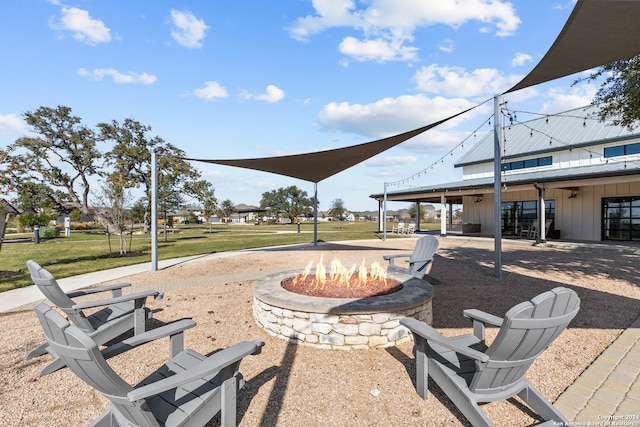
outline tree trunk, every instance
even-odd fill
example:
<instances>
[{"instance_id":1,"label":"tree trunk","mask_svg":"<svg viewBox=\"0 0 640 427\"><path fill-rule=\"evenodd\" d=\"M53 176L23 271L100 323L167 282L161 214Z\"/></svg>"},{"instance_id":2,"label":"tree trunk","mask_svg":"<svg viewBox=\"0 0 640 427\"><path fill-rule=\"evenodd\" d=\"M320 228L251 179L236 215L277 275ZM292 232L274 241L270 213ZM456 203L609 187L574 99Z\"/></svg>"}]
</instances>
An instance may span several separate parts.
<instances>
[{"instance_id":1,"label":"tree trunk","mask_svg":"<svg viewBox=\"0 0 640 427\"><path fill-rule=\"evenodd\" d=\"M119 235L119 243L120 255L126 255L127 251L126 239L126 235L122 230Z\"/></svg>"},{"instance_id":2,"label":"tree trunk","mask_svg":"<svg viewBox=\"0 0 640 427\"><path fill-rule=\"evenodd\" d=\"M0 251L1 249L3 240L4 240L5 233L6 229L6 225L9 219L9 214L4 215L0 214Z\"/></svg>"},{"instance_id":3,"label":"tree trunk","mask_svg":"<svg viewBox=\"0 0 640 427\"><path fill-rule=\"evenodd\" d=\"M143 230L144 234L149 234L151 229L151 216L149 211L145 211L144 218L144 225Z\"/></svg>"}]
</instances>

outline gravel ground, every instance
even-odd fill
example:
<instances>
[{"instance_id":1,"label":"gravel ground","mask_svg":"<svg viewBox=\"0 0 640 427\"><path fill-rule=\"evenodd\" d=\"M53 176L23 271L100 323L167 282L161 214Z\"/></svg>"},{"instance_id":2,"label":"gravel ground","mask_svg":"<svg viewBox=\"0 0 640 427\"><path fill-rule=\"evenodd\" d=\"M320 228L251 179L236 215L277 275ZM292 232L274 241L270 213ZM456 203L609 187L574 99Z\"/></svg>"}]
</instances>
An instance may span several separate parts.
<instances>
[{"instance_id":1,"label":"gravel ground","mask_svg":"<svg viewBox=\"0 0 640 427\"><path fill-rule=\"evenodd\" d=\"M181 264L161 271L127 277L135 290L152 288L166 289L164 300L148 302L158 324L185 317L193 318L199 324L186 332L185 345L202 353L208 353L246 339L258 339L266 342L262 354L245 358L240 368L247 383L238 395L239 426L456 426L469 424L434 383L430 384L430 399L422 400L414 391L414 362L410 342L395 348L356 351L322 350L291 344L269 335L254 323L251 313L253 280L274 271L302 267L312 260L317 263L322 253L325 263L338 256L344 263L382 261L382 254L410 251L416 243L414 238L323 245L301 249L275 250ZM512 306L556 286L571 287L582 299L581 310L570 326L532 366L527 376L545 397L554 401L631 322L640 316L640 289L637 274L638 256L634 247L547 244L534 248L526 241L507 241L503 243L502 278L494 278L494 256L492 239L443 238L430 275L438 281L433 302L435 327L447 337L471 332L470 324L462 317L462 309L476 308L501 316ZM44 337L31 310L0 316L0 426L86 426L106 408L108 401L65 369L37 379L37 373L49 356L24 361L26 352L41 342ZM168 340L163 340L110 359L111 366L130 383L138 382L168 358ZM528 426L538 422L521 402L515 399L508 402L490 403L482 407L497 426ZM495 335L494 328L487 333L490 341ZM208 425L220 425L215 418Z\"/></svg>"}]
</instances>

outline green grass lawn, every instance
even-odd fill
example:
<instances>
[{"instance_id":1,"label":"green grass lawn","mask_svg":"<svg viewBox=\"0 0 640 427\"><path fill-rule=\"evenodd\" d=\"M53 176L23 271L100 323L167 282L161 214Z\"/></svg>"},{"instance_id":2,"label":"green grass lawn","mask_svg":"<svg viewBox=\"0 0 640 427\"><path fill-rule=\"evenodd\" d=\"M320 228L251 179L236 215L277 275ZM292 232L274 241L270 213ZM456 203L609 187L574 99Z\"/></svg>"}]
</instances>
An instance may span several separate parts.
<instances>
[{"instance_id":1,"label":"green grass lawn","mask_svg":"<svg viewBox=\"0 0 640 427\"><path fill-rule=\"evenodd\" d=\"M32 259L45 267L57 278L61 278L128 265L151 261L151 239L149 235L134 234L132 240L127 242L128 256L119 256L119 238L111 236L111 257L107 235L94 232L72 231L70 237L63 237L46 240L41 240L40 244L28 243L4 243L0 251L0 292L30 285L32 284L26 268L26 261ZM294 224L262 225L184 225L176 228L174 233L168 233L165 240L164 234L159 235L158 254L159 259L168 259L186 256L206 254L244 249L313 242L313 223L305 223L300 226L301 232L297 234L298 226ZM382 238L381 234L377 233L377 222L323 222L318 224L318 241L326 241L360 240ZM421 230L440 229L438 224L421 224ZM400 238L390 234L391 224L387 224L387 238ZM5 238L25 237L32 238L31 233L19 236L12 235Z\"/></svg>"}]
</instances>

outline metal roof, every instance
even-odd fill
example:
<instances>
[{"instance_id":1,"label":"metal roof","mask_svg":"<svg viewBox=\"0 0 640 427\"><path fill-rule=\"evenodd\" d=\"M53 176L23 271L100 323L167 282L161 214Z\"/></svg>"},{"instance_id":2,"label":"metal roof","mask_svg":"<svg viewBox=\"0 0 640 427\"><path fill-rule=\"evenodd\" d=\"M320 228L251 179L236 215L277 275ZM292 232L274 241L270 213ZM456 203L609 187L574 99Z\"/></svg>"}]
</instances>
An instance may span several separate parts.
<instances>
[{"instance_id":1,"label":"metal roof","mask_svg":"<svg viewBox=\"0 0 640 427\"><path fill-rule=\"evenodd\" d=\"M610 122L601 122L598 117L599 106L587 106L552 115L544 116L528 121L519 123L515 117L514 123L503 128L502 154L504 159L555 152L578 147L592 146L624 139L628 139L633 135L640 137L640 132L632 132L622 126L615 126ZM494 132L490 131L485 135L464 155L455 163L455 167L464 166L492 161L494 157Z\"/></svg>"},{"instance_id":2,"label":"metal roof","mask_svg":"<svg viewBox=\"0 0 640 427\"><path fill-rule=\"evenodd\" d=\"M503 185L509 186L562 181L573 181L583 179L590 179L640 174L640 164L636 162L618 162L601 163L587 166L522 173L504 176L501 181ZM388 191L387 195L401 196L406 195L416 195L424 193L435 193L462 190L470 190L482 188L493 188L494 180L492 176L483 178L464 180L396 191ZM370 195L370 198L381 199L384 193Z\"/></svg>"}]
</instances>

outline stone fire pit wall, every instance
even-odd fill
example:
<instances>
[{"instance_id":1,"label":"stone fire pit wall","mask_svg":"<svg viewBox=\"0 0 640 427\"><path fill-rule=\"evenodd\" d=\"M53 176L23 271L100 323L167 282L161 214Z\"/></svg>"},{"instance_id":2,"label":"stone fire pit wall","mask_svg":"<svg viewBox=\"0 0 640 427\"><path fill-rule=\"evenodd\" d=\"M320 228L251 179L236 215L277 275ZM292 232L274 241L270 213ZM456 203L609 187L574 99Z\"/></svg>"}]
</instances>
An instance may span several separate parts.
<instances>
[{"instance_id":1,"label":"stone fire pit wall","mask_svg":"<svg viewBox=\"0 0 640 427\"><path fill-rule=\"evenodd\" d=\"M432 324L432 305L433 289L430 283L405 274L388 271L388 276L403 283L403 289L392 294L359 299L327 298L302 295L290 292L281 287L281 282L285 279L294 276L302 271L289 271L271 275L257 281L254 285L253 315L258 325L274 336L298 343L324 349L364 349L390 347L411 340L408 330L398 322L403 318L412 317L427 323Z\"/></svg>"}]
</instances>

